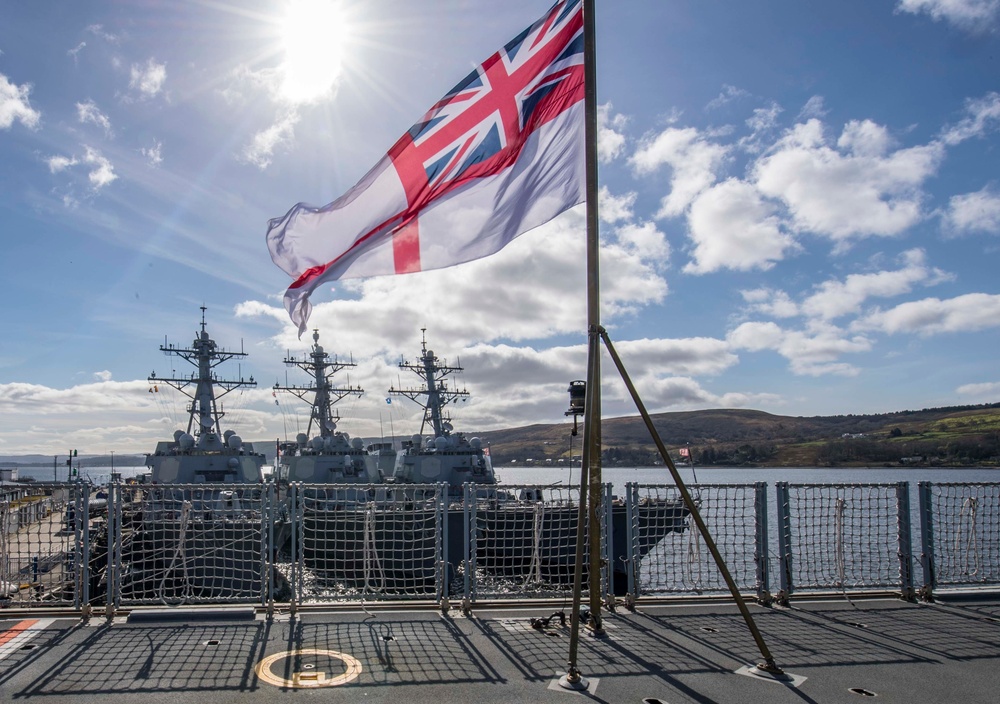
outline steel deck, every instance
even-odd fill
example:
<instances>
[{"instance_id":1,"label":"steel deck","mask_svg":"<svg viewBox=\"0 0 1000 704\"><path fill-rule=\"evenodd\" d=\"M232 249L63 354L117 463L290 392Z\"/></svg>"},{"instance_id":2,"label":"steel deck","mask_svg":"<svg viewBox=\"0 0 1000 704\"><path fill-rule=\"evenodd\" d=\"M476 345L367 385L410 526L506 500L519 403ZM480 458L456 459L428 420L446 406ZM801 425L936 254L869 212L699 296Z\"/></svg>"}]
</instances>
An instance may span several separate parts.
<instances>
[{"instance_id":1,"label":"steel deck","mask_svg":"<svg viewBox=\"0 0 1000 704\"><path fill-rule=\"evenodd\" d=\"M562 602L541 608L477 610L473 613L377 609L266 615L246 609L140 609L111 623L96 617L87 622L38 614L0 619L0 701L152 703L313 701L336 702L503 702L571 702L578 697L609 703L752 702L857 702L873 692L882 702L994 702L1000 679L1000 594L942 596L936 604L915 604L892 599L835 599L795 602L791 608L751 606L751 610L779 666L797 679L791 685L736 672L758 660L756 648L734 605L726 603L655 605L605 615L606 637L581 635L578 666L591 685L585 693L563 690L554 682L566 668L570 630L553 617L545 630L534 629L529 620L561 610Z\"/></svg>"}]
</instances>

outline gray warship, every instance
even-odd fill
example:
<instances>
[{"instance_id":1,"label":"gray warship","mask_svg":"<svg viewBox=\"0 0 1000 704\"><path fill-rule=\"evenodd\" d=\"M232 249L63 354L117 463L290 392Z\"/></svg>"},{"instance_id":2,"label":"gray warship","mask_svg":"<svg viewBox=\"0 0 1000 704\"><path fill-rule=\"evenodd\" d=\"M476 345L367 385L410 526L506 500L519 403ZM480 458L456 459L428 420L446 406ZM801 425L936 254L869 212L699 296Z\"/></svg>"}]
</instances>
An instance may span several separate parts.
<instances>
[{"instance_id":1,"label":"gray warship","mask_svg":"<svg viewBox=\"0 0 1000 704\"><path fill-rule=\"evenodd\" d=\"M426 330L422 330L422 352L414 364L401 360L398 368L415 373L423 383L413 388L390 388L389 394L406 397L424 408L420 434L414 435L399 452L391 481L407 500L421 499L417 484L446 483L448 561L451 576L469 568L499 577L534 580L537 584L561 587L571 583L573 578L578 511L565 487L545 486L522 487L512 491L498 483L488 448L480 438L455 431L446 407L469 398L468 390L451 387L449 378L463 371L460 363L453 366L438 358L427 346ZM669 533L686 531L688 511L681 501L655 501L642 504L629 516L624 502L613 500L609 575L616 593L624 594L627 587L626 557L629 553L627 521L633 521L640 555L644 556ZM465 503L474 504L473 524L466 527ZM470 537L469 563L463 565L466 537ZM434 436L423 436L428 429Z\"/></svg>"},{"instance_id":2,"label":"gray warship","mask_svg":"<svg viewBox=\"0 0 1000 704\"><path fill-rule=\"evenodd\" d=\"M488 450L478 437L466 438L464 433L454 431L451 419L445 410L447 406L458 401L467 401L470 393L464 389L449 388L448 376L462 372L462 366L450 366L427 348L426 329L422 329L422 352L415 364L400 360L399 368L416 374L422 382L419 387L402 388L390 387L389 394L407 398L421 406L424 412L420 432L403 443L403 447L396 457L392 480L396 484L422 484L447 483L449 497L462 497L465 483L473 483L483 488L486 496L496 496L495 486L497 482ZM423 438L428 429L434 434L430 437Z\"/></svg>"},{"instance_id":3,"label":"gray warship","mask_svg":"<svg viewBox=\"0 0 1000 704\"><path fill-rule=\"evenodd\" d=\"M321 434L311 440L304 434L294 443L279 444L278 477L289 482L278 493L287 497L287 510L302 518L301 546L293 547L289 521L279 529L278 548L300 554L322 588L347 591L358 589L389 594L411 594L425 591L440 579L447 586L470 569L492 578L522 580L527 577L541 585L562 588L572 582L578 510L569 487L506 487L498 484L487 445L479 438L455 430L447 407L469 398L469 391L452 386L452 377L463 371L460 365L451 366L428 348L424 329L420 355L414 363L400 359L399 368L417 375L421 383L413 387L390 387L389 395L405 397L424 409L420 431L401 444L390 475L376 466L382 455L370 449L389 449L390 443L365 444L338 432L332 403L361 389L335 389L330 377L350 363L331 362L319 344L317 332L309 359L286 358L285 362L309 372L315 382L310 386L275 386L303 398L313 394L310 430L315 426ZM641 555L646 553L669 532L686 530L687 511L680 502L654 502L640 506L628 517L624 503L613 504L612 575L616 591L623 593L627 582L625 555L629 554L626 520L639 527ZM446 556L443 564L437 561L440 547Z\"/></svg>"},{"instance_id":4,"label":"gray warship","mask_svg":"<svg viewBox=\"0 0 1000 704\"><path fill-rule=\"evenodd\" d=\"M333 376L342 370L355 367L353 361L345 362L331 357L319 343L319 331L314 329L312 346L308 356L296 357L290 354L283 360L286 365L299 368L311 375L310 385L274 385L273 390L287 392L306 402L312 396L309 422L305 433L299 433L294 442L278 442L275 473L278 486L285 489L290 482L303 482L313 484L359 484L382 483L387 472L369 452L361 438L352 438L348 434L337 429L340 418L333 408L336 403L348 396L361 396L365 391L359 386L336 387L333 383Z\"/></svg>"},{"instance_id":5,"label":"gray warship","mask_svg":"<svg viewBox=\"0 0 1000 704\"><path fill-rule=\"evenodd\" d=\"M264 579L260 548L264 525L262 505L264 455L231 430L222 431L221 424L225 412L219 400L233 390L256 387L254 379L225 380L217 377L214 370L221 363L248 355L220 348L208 334L203 306L201 326L189 348L164 343L159 349L168 356L179 357L197 369L188 376L158 376L154 371L149 375L150 391L158 394L160 385L172 387L190 398L187 427L176 431L172 441L161 441L146 458L150 484L123 517L122 561L125 566L120 591L126 600L172 603L259 595Z\"/></svg>"}]
</instances>

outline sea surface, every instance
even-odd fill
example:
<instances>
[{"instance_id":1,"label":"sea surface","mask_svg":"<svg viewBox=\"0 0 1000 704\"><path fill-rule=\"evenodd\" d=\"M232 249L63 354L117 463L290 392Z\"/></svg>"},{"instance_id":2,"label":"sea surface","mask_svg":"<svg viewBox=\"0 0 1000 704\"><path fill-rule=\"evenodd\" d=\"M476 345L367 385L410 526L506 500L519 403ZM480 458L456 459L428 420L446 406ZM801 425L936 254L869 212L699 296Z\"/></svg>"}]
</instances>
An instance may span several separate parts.
<instances>
[{"instance_id":1,"label":"sea surface","mask_svg":"<svg viewBox=\"0 0 1000 704\"><path fill-rule=\"evenodd\" d=\"M762 481L771 484L778 481L795 483L840 484L909 482L914 485L921 481L946 482L1000 482L1000 468L843 468L714 468L681 466L677 468L684 484L749 484ZM559 483L578 486L580 481L580 468L546 468L496 468L500 483L511 484L552 484ZM622 493L627 483L672 485L673 481L666 467L603 467L601 480L612 483L614 493Z\"/></svg>"},{"instance_id":2,"label":"sea surface","mask_svg":"<svg viewBox=\"0 0 1000 704\"><path fill-rule=\"evenodd\" d=\"M914 485L920 481L947 482L1000 482L1000 468L914 468L910 467L888 468L714 468L679 466L681 480L687 484L750 484L760 481L771 483L779 481L826 484L888 483L907 481ZM530 484L580 486L580 467L547 467L497 467L495 470L500 484L517 485ZM602 472L603 483L611 482L615 493L623 492L627 483L673 485L669 470L662 467L603 467ZM60 466L55 469L39 467L19 468L19 477L31 477L40 482L67 481L67 467ZM108 483L112 472L112 467L85 467L80 469L80 478L98 484ZM149 471L144 467L119 467L114 469L124 480Z\"/></svg>"}]
</instances>

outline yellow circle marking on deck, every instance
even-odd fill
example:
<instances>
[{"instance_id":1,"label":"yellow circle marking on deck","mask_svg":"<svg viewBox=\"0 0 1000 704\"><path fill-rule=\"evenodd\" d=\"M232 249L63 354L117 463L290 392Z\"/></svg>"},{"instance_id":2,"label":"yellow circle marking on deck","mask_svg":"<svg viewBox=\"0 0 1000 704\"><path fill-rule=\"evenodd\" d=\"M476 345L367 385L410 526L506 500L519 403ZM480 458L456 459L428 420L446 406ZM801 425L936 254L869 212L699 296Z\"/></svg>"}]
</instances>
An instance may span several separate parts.
<instances>
[{"instance_id":1,"label":"yellow circle marking on deck","mask_svg":"<svg viewBox=\"0 0 1000 704\"><path fill-rule=\"evenodd\" d=\"M362 665L358 660L349 655L329 650L315 649L299 649L276 653L261 660L255 667L255 672L260 679L270 684L281 687L304 688L334 687L345 684L357 678L362 670ZM343 662L346 669L343 674L327 679L325 672L319 671L314 668L307 668L302 672L292 673L291 679L275 676L270 670L270 666L279 660L299 655L324 655Z\"/></svg>"}]
</instances>

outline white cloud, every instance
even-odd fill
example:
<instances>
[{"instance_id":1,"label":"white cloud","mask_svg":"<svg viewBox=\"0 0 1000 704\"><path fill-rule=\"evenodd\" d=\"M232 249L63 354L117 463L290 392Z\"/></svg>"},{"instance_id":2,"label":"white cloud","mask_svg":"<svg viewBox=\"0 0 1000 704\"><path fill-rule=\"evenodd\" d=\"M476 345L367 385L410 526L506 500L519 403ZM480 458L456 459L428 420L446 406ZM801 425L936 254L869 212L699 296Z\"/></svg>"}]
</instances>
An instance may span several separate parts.
<instances>
[{"instance_id":1,"label":"white cloud","mask_svg":"<svg viewBox=\"0 0 1000 704\"><path fill-rule=\"evenodd\" d=\"M67 55L72 56L75 64L78 60L78 55L81 50L86 47L86 41L82 41L73 49L67 50Z\"/></svg>"},{"instance_id":2,"label":"white cloud","mask_svg":"<svg viewBox=\"0 0 1000 704\"><path fill-rule=\"evenodd\" d=\"M615 347L627 369L655 370L656 376L669 375L717 375L738 363L738 357L730 352L727 342L713 338L699 337L693 338L659 339L644 339L616 342Z\"/></svg>"},{"instance_id":3,"label":"white cloud","mask_svg":"<svg viewBox=\"0 0 1000 704\"><path fill-rule=\"evenodd\" d=\"M89 168L87 179L95 193L118 178L110 161L97 150L91 147L84 145L85 152L83 158L69 157L58 155L49 157L45 160L50 172L54 174L66 171L80 164L86 164ZM78 202L68 193L64 198L64 203L68 206L75 206Z\"/></svg>"},{"instance_id":4,"label":"white cloud","mask_svg":"<svg viewBox=\"0 0 1000 704\"><path fill-rule=\"evenodd\" d=\"M120 40L119 36L109 32L107 32L101 24L93 24L86 27L86 31L93 35L105 40L106 41L113 44L118 44Z\"/></svg>"},{"instance_id":5,"label":"white cloud","mask_svg":"<svg viewBox=\"0 0 1000 704\"><path fill-rule=\"evenodd\" d=\"M1000 192L994 186L988 186L979 191L967 194L954 196L950 199L948 209L944 216L945 227L956 233L981 232L1000 234Z\"/></svg>"},{"instance_id":6,"label":"white cloud","mask_svg":"<svg viewBox=\"0 0 1000 704\"><path fill-rule=\"evenodd\" d=\"M276 123L254 135L249 144L244 147L240 157L243 162L251 164L262 170L266 169L271 163L274 152L278 147L290 144L294 136L294 128L300 119L298 113L294 111L286 114L278 119Z\"/></svg>"},{"instance_id":7,"label":"white cloud","mask_svg":"<svg viewBox=\"0 0 1000 704\"><path fill-rule=\"evenodd\" d=\"M751 94L747 91L725 83L720 94L706 105L706 110L712 110L720 108L738 99L750 97Z\"/></svg>"},{"instance_id":8,"label":"white cloud","mask_svg":"<svg viewBox=\"0 0 1000 704\"><path fill-rule=\"evenodd\" d=\"M936 21L944 20L965 29L976 30L981 30L1000 14L1000 0L899 0L897 11L919 14L924 13L929 15Z\"/></svg>"},{"instance_id":9,"label":"white cloud","mask_svg":"<svg viewBox=\"0 0 1000 704\"><path fill-rule=\"evenodd\" d=\"M956 389L957 393L964 396L969 396L986 401L994 401L1000 394L1000 382L984 382L982 383L975 383L962 385Z\"/></svg>"},{"instance_id":10,"label":"white cloud","mask_svg":"<svg viewBox=\"0 0 1000 704\"><path fill-rule=\"evenodd\" d=\"M773 129L777 123L777 119L783 110L777 103L772 102L772 104L766 108L757 108L753 110L752 117L746 120L746 124L755 134Z\"/></svg>"},{"instance_id":11,"label":"white cloud","mask_svg":"<svg viewBox=\"0 0 1000 704\"><path fill-rule=\"evenodd\" d=\"M814 118L822 119L827 113L824 103L824 97L817 95L809 98L798 115L797 120L808 120Z\"/></svg>"},{"instance_id":12,"label":"white cloud","mask_svg":"<svg viewBox=\"0 0 1000 704\"><path fill-rule=\"evenodd\" d=\"M149 165L154 167L162 163L162 142L154 139L152 146L140 148L140 152L147 161Z\"/></svg>"},{"instance_id":13,"label":"white cloud","mask_svg":"<svg viewBox=\"0 0 1000 704\"><path fill-rule=\"evenodd\" d=\"M949 334L971 332L1000 327L1000 295L972 293L945 300L930 298L904 303L885 311L876 310L853 324L851 329L879 331L892 334L915 334L925 337L938 334Z\"/></svg>"},{"instance_id":14,"label":"white cloud","mask_svg":"<svg viewBox=\"0 0 1000 704\"><path fill-rule=\"evenodd\" d=\"M40 120L40 113L32 108L29 101L29 96L31 89L30 83L18 86L10 81L4 74L0 74L0 129L9 129L15 121L19 121L23 126L33 129L37 126Z\"/></svg>"},{"instance_id":15,"label":"white cloud","mask_svg":"<svg viewBox=\"0 0 1000 704\"><path fill-rule=\"evenodd\" d=\"M637 195L634 191L621 196L614 196L606 186L601 186L599 192L599 215L601 220L608 223L613 223L625 220L631 220L633 216L633 210Z\"/></svg>"},{"instance_id":16,"label":"white cloud","mask_svg":"<svg viewBox=\"0 0 1000 704\"><path fill-rule=\"evenodd\" d=\"M783 291L765 287L756 289L740 291L741 295L748 304L748 310L777 318L787 318L799 316L801 312L798 305Z\"/></svg>"},{"instance_id":17,"label":"white cloud","mask_svg":"<svg viewBox=\"0 0 1000 704\"><path fill-rule=\"evenodd\" d=\"M644 223L630 223L617 228L616 232L619 243L628 250L636 253L643 259L652 261L664 265L668 262L670 255L670 247L663 233L659 231L654 223L648 222Z\"/></svg>"},{"instance_id":18,"label":"white cloud","mask_svg":"<svg viewBox=\"0 0 1000 704\"><path fill-rule=\"evenodd\" d=\"M787 206L795 229L827 236L841 243L853 237L898 235L922 219L920 187L927 178L934 174L944 155L943 145L937 142L886 153L889 140L883 129L871 122L852 122L847 125L838 140L843 152L829 146L822 124L815 118L790 129L768 156L757 162L753 169L756 187L765 195L781 200Z\"/></svg>"},{"instance_id":19,"label":"white cloud","mask_svg":"<svg viewBox=\"0 0 1000 704\"><path fill-rule=\"evenodd\" d=\"M755 108L751 117L744 121L752 133L738 140L738 147L749 154L757 154L765 150L764 140L777 128L779 114L784 110L777 103L773 103L767 108Z\"/></svg>"},{"instance_id":20,"label":"white cloud","mask_svg":"<svg viewBox=\"0 0 1000 704\"><path fill-rule=\"evenodd\" d=\"M94 372L93 376L96 380L102 382L106 382L111 381L113 374L108 370L102 370L104 371Z\"/></svg>"},{"instance_id":21,"label":"white cloud","mask_svg":"<svg viewBox=\"0 0 1000 704\"><path fill-rule=\"evenodd\" d=\"M88 179L94 190L97 191L115 181L118 177L115 173L112 165L109 160L100 154L100 152L88 146L85 146L85 155L82 161L92 167L88 175Z\"/></svg>"},{"instance_id":22,"label":"white cloud","mask_svg":"<svg viewBox=\"0 0 1000 704\"><path fill-rule=\"evenodd\" d=\"M817 291L809 296L802 302L801 311L808 316L827 320L831 320L845 315L858 313L862 303L872 297L887 298L910 292L916 284L929 286L954 278L941 270L927 266L925 251L913 248L902 255L903 267L897 270L862 274L851 274L842 281L829 280L817 286Z\"/></svg>"},{"instance_id":23,"label":"white cloud","mask_svg":"<svg viewBox=\"0 0 1000 704\"><path fill-rule=\"evenodd\" d=\"M68 157L57 155L48 158L46 161L51 173L59 173L79 163L75 157Z\"/></svg>"},{"instance_id":24,"label":"white cloud","mask_svg":"<svg viewBox=\"0 0 1000 704\"><path fill-rule=\"evenodd\" d=\"M980 98L966 100L965 109L967 116L953 126L947 128L942 131L942 140L949 145L955 145L974 137L980 137L1000 125L1000 93L991 92Z\"/></svg>"},{"instance_id":25,"label":"white cloud","mask_svg":"<svg viewBox=\"0 0 1000 704\"><path fill-rule=\"evenodd\" d=\"M700 274L726 269L741 270L768 269L797 247L794 240L783 231L773 206L763 200L751 184L730 178L699 195L691 207L688 221L690 238L694 244L692 252L693 261L684 267L684 272Z\"/></svg>"},{"instance_id":26,"label":"white cloud","mask_svg":"<svg viewBox=\"0 0 1000 704\"><path fill-rule=\"evenodd\" d=\"M145 65L133 64L130 71L130 88L138 91L143 98L152 98L162 91L167 75L166 65L157 63L154 58L150 58Z\"/></svg>"},{"instance_id":27,"label":"white cloud","mask_svg":"<svg viewBox=\"0 0 1000 704\"><path fill-rule=\"evenodd\" d=\"M804 376L838 375L843 376L855 376L859 371L852 365L837 361L842 355L868 352L872 346L871 341L859 334L849 338L838 327L817 325L803 331L786 330L772 322L745 322L726 335L732 349L741 349L753 352L767 350L773 350L789 361L791 370L794 374Z\"/></svg>"},{"instance_id":28,"label":"white cloud","mask_svg":"<svg viewBox=\"0 0 1000 704\"><path fill-rule=\"evenodd\" d=\"M101 127L107 136L112 136L112 129L110 121L107 115L103 114L91 99L83 103L76 103L77 113L79 122L86 124L89 123Z\"/></svg>"},{"instance_id":29,"label":"white cloud","mask_svg":"<svg viewBox=\"0 0 1000 704\"><path fill-rule=\"evenodd\" d=\"M883 157L894 143L885 127L877 124L870 120L853 120L846 124L837 142L837 146L842 150L853 155L863 157Z\"/></svg>"},{"instance_id":30,"label":"white cloud","mask_svg":"<svg viewBox=\"0 0 1000 704\"><path fill-rule=\"evenodd\" d=\"M26 415L55 415L73 413L89 416L98 411L126 411L151 405L148 398L148 384L144 381L116 382L109 379L102 379L94 383L80 385L66 389L58 389L34 384L15 382L0 385L0 413L14 413Z\"/></svg>"},{"instance_id":31,"label":"white cloud","mask_svg":"<svg viewBox=\"0 0 1000 704\"><path fill-rule=\"evenodd\" d=\"M608 103L598 107L598 158L603 163L607 163L618 157L624 149L626 138L622 131L628 121L626 117L620 114L612 114L612 105Z\"/></svg>"},{"instance_id":32,"label":"white cloud","mask_svg":"<svg viewBox=\"0 0 1000 704\"><path fill-rule=\"evenodd\" d=\"M670 192L663 200L657 218L676 217L682 213L697 196L715 183L729 151L728 147L708 141L696 128L669 128L652 138L646 139L628 161L639 176L650 174L665 165L672 169Z\"/></svg>"}]
</instances>

